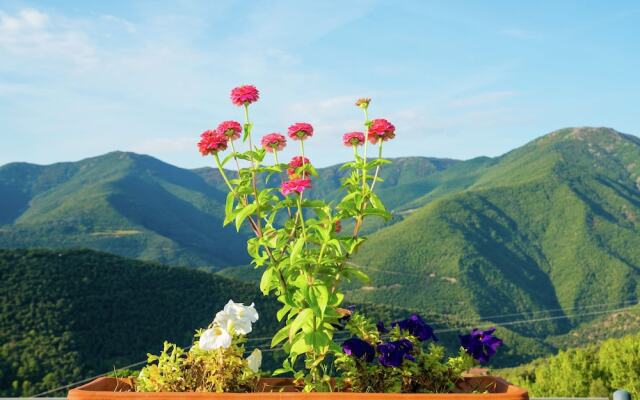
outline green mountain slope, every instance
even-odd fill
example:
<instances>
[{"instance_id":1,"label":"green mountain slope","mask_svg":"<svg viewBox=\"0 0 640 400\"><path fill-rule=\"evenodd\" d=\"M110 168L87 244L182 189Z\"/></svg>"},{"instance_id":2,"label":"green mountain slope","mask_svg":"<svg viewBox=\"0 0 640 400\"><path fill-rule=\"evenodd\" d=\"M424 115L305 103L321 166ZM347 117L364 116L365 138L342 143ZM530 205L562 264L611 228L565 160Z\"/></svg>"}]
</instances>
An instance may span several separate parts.
<instances>
[{"instance_id":1,"label":"green mountain slope","mask_svg":"<svg viewBox=\"0 0 640 400\"><path fill-rule=\"evenodd\" d=\"M148 352L158 353L164 340L174 341L182 345L189 344L195 328L206 326L229 299L247 303L256 302L256 306L263 317L255 326L254 337L268 336L276 329L275 302L267 301L253 285L233 281L205 272L189 269L168 267L86 250L67 251L35 250L0 250L0 325L0 396L33 394L91 376L124 365L145 359Z\"/></svg>"},{"instance_id":2,"label":"green mountain slope","mask_svg":"<svg viewBox=\"0 0 640 400\"><path fill-rule=\"evenodd\" d=\"M150 157L127 153L116 152L74 163L62 163L49 166L37 166L21 163L7 164L0 169L0 247L52 247L61 248L88 247L132 257L180 265L199 266L217 266L243 263L247 261L243 236L236 234L232 228L222 228L221 217L225 195L192 171L177 168Z\"/></svg>"},{"instance_id":3,"label":"green mountain slope","mask_svg":"<svg viewBox=\"0 0 640 400\"><path fill-rule=\"evenodd\" d=\"M415 211L403 221L374 233L354 261L368 270L373 279L372 286L352 287L348 294L353 301L391 302L440 312L479 316L518 312L544 317L544 310L576 308L600 303L617 304L638 299L640 267L640 139L604 128L572 128L554 132L488 163L467 188L437 198ZM531 327L513 327L528 335L560 333L571 328L579 319L541 321L531 333Z\"/></svg>"},{"instance_id":4,"label":"green mountain slope","mask_svg":"<svg viewBox=\"0 0 640 400\"><path fill-rule=\"evenodd\" d=\"M237 234L232 227L222 228L223 205L226 197L226 190L218 172L210 168L188 170L175 167L148 156L129 153L116 152L77 162L40 166L23 163L14 163L0 167L0 248L38 247L59 248L87 247L130 257L176 265L216 268L247 263L245 236ZM400 205L425 193L423 182L427 177L460 162L416 157L397 160L396 164L384 173L387 183L382 196L393 205ZM334 198L338 196L340 171L335 166L318 170L321 176L314 189L316 194Z\"/></svg>"},{"instance_id":5,"label":"green mountain slope","mask_svg":"<svg viewBox=\"0 0 640 400\"><path fill-rule=\"evenodd\" d=\"M627 389L634 397L640 395L640 356L640 333L619 338L609 339L599 344L563 351L552 357L537 360L529 364L510 369L504 369L496 372L513 383L528 389L531 396L542 397L607 397L617 389Z\"/></svg>"},{"instance_id":6,"label":"green mountain slope","mask_svg":"<svg viewBox=\"0 0 640 400\"><path fill-rule=\"evenodd\" d=\"M280 327L274 314L280 305L273 299L263 297L257 286L224 278L209 272L189 268L169 267L89 250L18 250L0 250L0 348L0 396L32 395L146 359L147 352L158 354L165 339L183 346L190 345L195 328L206 327L229 299L247 304L255 302L260 318L250 336L247 346L268 349L271 337ZM386 305L362 304L356 308L375 319L390 321L408 316L409 310ZM265 368L275 368L274 357L281 357L283 353L265 351ZM440 320L440 326L446 327L453 322ZM431 321L437 316L425 315Z\"/></svg>"}]
</instances>

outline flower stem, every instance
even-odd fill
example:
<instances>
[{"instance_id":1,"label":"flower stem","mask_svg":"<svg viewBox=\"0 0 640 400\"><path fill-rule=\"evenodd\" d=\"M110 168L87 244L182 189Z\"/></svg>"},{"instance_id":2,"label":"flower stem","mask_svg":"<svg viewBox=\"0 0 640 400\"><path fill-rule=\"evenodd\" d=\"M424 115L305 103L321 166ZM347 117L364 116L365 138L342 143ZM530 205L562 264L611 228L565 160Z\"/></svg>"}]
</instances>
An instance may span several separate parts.
<instances>
[{"instance_id":1,"label":"flower stem","mask_svg":"<svg viewBox=\"0 0 640 400\"><path fill-rule=\"evenodd\" d=\"M369 139L369 124L368 111L365 107L364 111L365 117L365 140L363 148L363 171L362 169L363 177L363 187L362 185L363 191L368 186L367 181L367 146Z\"/></svg>"},{"instance_id":2,"label":"flower stem","mask_svg":"<svg viewBox=\"0 0 640 400\"><path fill-rule=\"evenodd\" d=\"M373 181L370 188L370 191L373 192L375 186L377 181L380 169L380 165L379 163L376 167L376 171L375 172ZM382 146L383 142L381 138L378 143L379 144L378 153L378 160L382 160Z\"/></svg>"},{"instance_id":3,"label":"flower stem","mask_svg":"<svg viewBox=\"0 0 640 400\"><path fill-rule=\"evenodd\" d=\"M236 194L235 190L227 177L223 167L220 161L219 157L217 153L213 153L216 164L219 170L224 181L228 187L231 192L232 192L235 198Z\"/></svg>"}]
</instances>

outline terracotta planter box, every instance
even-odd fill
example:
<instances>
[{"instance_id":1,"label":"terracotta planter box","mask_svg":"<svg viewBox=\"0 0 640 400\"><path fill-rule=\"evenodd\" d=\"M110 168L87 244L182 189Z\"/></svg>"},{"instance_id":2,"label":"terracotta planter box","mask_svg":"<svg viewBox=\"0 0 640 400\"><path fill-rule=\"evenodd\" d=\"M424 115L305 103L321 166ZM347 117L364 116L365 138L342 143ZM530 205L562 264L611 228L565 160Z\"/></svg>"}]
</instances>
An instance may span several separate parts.
<instances>
[{"instance_id":1,"label":"terracotta planter box","mask_svg":"<svg viewBox=\"0 0 640 400\"><path fill-rule=\"evenodd\" d=\"M193 392L171 393L147 393L131 392L131 379L100 378L70 391L67 396L68 400L176 400L180 399L191 400L257 400L261 399L270 400L356 400L360 399L367 400L452 400L456 399L471 400L528 400L528 393L523 389L514 386L500 378L488 376L482 377L467 377L460 383L460 388L465 391L477 391L486 393L422 394L378 393L355 393L345 392L323 393L303 393L297 392L290 379L269 378L261 380L258 385L259 392L247 393L199 393Z\"/></svg>"}]
</instances>

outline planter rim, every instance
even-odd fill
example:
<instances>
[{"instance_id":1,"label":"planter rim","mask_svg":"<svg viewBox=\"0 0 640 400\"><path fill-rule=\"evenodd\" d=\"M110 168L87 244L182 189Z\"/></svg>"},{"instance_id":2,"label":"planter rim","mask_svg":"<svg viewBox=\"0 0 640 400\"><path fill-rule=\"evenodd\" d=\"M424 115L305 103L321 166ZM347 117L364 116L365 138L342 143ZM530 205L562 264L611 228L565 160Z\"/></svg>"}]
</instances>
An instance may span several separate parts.
<instances>
[{"instance_id":1,"label":"planter rim","mask_svg":"<svg viewBox=\"0 0 640 400\"><path fill-rule=\"evenodd\" d=\"M502 378L490 376L479 376L477 377L465 377L464 382L480 384L484 386L497 388L499 392L489 393L461 393L439 394L411 393L365 393L343 392L318 392L308 393L285 391L238 393L182 392L138 392L116 391L118 387L125 390L131 388L131 380L111 377L102 377L69 391L67 400L174 400L181 399L204 400L238 400L242 399L253 400L263 399L268 400L294 400L298 399L329 400L335 399L352 400L362 399L377 400L451 400L455 399L476 400L529 400L528 391L510 384ZM290 379L282 378L266 378L259 381L263 386L284 387L292 387Z\"/></svg>"}]
</instances>

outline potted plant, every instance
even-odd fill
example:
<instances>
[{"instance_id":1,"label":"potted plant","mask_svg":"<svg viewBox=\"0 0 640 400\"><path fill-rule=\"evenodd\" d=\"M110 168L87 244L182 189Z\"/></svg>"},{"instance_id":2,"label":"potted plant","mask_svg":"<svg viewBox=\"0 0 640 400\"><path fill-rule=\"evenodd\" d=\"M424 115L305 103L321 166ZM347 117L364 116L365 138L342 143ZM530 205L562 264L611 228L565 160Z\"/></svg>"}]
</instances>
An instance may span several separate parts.
<instances>
[{"instance_id":1,"label":"potted plant","mask_svg":"<svg viewBox=\"0 0 640 400\"><path fill-rule=\"evenodd\" d=\"M385 392L384 398L436 398L452 396L470 398L527 398L526 392L494 377L463 377L463 373L477 362L487 362L502 342L489 331L475 330L461 337L461 350L457 356L446 358L431 327L418 315L394 322L386 329L383 323L374 324L363 315L343 307L342 283L351 280L369 280L365 273L349 261L366 239L360 234L366 218L391 218L374 189L381 182L380 169L390 162L382 157L384 143L395 138L395 127L387 119L369 119L370 99L363 98L354 103L364 112L364 131L343 134L343 144L353 150L353 160L342 165L344 197L333 204L307 195L318 175L312 163L305 155L305 143L315 132L309 123L294 123L287 129L288 139L298 144L300 153L285 164L277 157L287 144L287 138L278 132L264 135L257 146L250 117L250 106L259 99L259 92L253 85L244 85L231 90L231 101L244 110L244 123L226 121L202 134L198 147L203 156L212 156L229 191L226 200L224 225L233 223L238 231L245 225L254 233L246 245L254 266L263 270L259 288L264 295L273 295L283 305L276 315L283 327L273 336L271 347L282 347L288 356L274 374L292 376L287 379L260 379L259 374L259 350L245 359L244 341L258 315L253 305L247 306L230 301L208 328L197 332L195 344L188 351L166 342L161 356L149 356L150 364L134 379L104 378L69 392L69 399L104 397L107 390L117 397L161 397L204 396L200 392L217 392L204 395L219 399L243 397L266 398L284 396L280 391L296 391L286 396L325 398L337 396L376 397ZM339 344L335 334L340 331L351 333L349 339ZM237 170L233 175L223 168L232 161ZM238 151L239 141L249 146L246 151ZM307 392L332 392L328 396ZM436 395L426 393L458 393Z\"/></svg>"}]
</instances>

